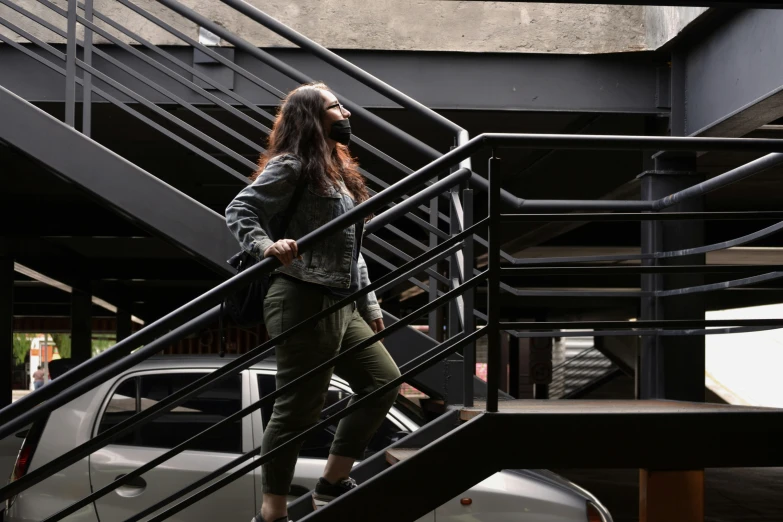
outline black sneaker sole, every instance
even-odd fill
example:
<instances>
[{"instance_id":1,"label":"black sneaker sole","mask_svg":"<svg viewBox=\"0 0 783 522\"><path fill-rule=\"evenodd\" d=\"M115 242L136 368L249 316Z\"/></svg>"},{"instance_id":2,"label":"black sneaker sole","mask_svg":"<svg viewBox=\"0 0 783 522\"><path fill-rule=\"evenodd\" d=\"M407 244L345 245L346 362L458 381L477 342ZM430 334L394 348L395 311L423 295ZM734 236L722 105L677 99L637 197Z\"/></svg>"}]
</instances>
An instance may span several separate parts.
<instances>
[{"instance_id":1,"label":"black sneaker sole","mask_svg":"<svg viewBox=\"0 0 783 522\"><path fill-rule=\"evenodd\" d=\"M312 494L313 510L317 510L325 506L337 497L335 497L324 495L320 495Z\"/></svg>"}]
</instances>

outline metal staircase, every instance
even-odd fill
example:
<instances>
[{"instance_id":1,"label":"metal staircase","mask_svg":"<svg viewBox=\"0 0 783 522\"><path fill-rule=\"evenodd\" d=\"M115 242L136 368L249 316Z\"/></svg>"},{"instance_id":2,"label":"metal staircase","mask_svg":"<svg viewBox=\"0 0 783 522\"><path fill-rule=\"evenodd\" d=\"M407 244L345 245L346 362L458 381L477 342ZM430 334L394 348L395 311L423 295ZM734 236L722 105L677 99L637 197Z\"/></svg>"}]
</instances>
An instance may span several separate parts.
<instances>
[{"instance_id":1,"label":"metal staircase","mask_svg":"<svg viewBox=\"0 0 783 522\"><path fill-rule=\"evenodd\" d=\"M553 368L552 384L549 389L549 395L551 399L559 399L578 398L601 384L619 372L618 368L594 346L594 340L586 336L585 338L565 338L563 360Z\"/></svg>"},{"instance_id":2,"label":"metal staircase","mask_svg":"<svg viewBox=\"0 0 783 522\"><path fill-rule=\"evenodd\" d=\"M361 152L384 166L385 176L363 171L373 189L373 198L298 241L301 252L321 238L375 213L365 229L370 238L365 254L389 270L370 286L244 354L221 368L1 489L0 500L10 498L226 378L272 354L274 344L366 293L386 290L406 281L429 293L430 302L403 318L387 317L388 330L342 352L315 371L383 336L404 374L368 397L406 382L459 405L383 453L361 463L353 473L361 486L317 513L309 513L307 495L291 506L294 518L310 520L413 520L500 469L581 466L697 468L727 465L783 465L777 442L783 433L783 411L650 401L591 404L566 401L538 402L504 401L499 391L501 330L528 337L580 337L587 331L611 336L703 336L709 333L783 327L783 320L723 321L649 319L640 321L522 321L500 314L500 293L531 299L541 294L500 281L518 276L625 273L649 277L676 272L704 271L708 268L681 260L686 256L729 247L725 243L678 251L657 250L637 255L524 259L501 252L500 240L503 224L549 221L642 222L654 227L661 222L724 219L783 219L779 212L749 214L671 211L675 204L739 181L783 160L781 140L559 135L484 134L471 139L463 129L244 2L221 0L224 4L314 54L342 72L439 126L455 145L451 151L438 151L348 100L340 99L354 114L429 159L420 169L407 166L358 138L354 143ZM0 18L0 24L32 42L24 45L0 34L1 41L66 78L65 123L61 123L0 87L0 139L88 191L110 207L195 256L224 276L229 275L223 262L235 249L219 215L175 186L178 180L144 170L89 139L92 98L97 95L150 127L209 166L210 172L240 187L255 164L248 159L262 150L257 142L197 107L189 97L199 95L258 133L273 116L171 53L146 41L92 6L71 0L67 11L46 0L38 1L67 21L65 30L26 9L20 1L0 0L28 23L39 24L67 40L65 52L37 38L18 23ZM758 161L663 197L643 201L569 200L522 200L502 190L500 151L509 148L570 150L753 151L776 152ZM232 277L0 412L0 437L8 435L218 318L223 297L277 266L276 259L265 259L252 269ZM164 520L270 460L276 450L262 456L259 447L128 520ZM174 0L158 2L297 83L312 79ZM277 99L283 92L209 47L205 46L128 0L118 2ZM59 521L186 449L194 437L45 520ZM408 325L446 306L448 319L443 340L424 337ZM721 287L738 287L783 276L760 267L726 267L722 273L753 275L726 281ZM488 382L484 385L474 377L475 341L486 334L489 347ZM90 41L96 33L138 60L139 70L133 70ZM718 290L713 284L632 294L645 299ZM298 436L298 440L362 407L364 397ZM97 57L143 88L132 90L90 61ZM206 430L251 413L281 394L279 389ZM427 232L431 243L422 244L394 224L403 219ZM470 157L490 153L488 180L473 172ZM198 126L159 107L162 97L179 106ZM95 23L97 19L141 43L131 47ZM409 243L416 255L404 253L383 239L392 235ZM591 297L595 292L552 291L547 296L566 298ZM473 200L487 197L487 217L473 216ZM476 310L476 289L486 290L486 314ZM440 364L447 359L462 370L444 378ZM78 92L82 98L81 134L75 131ZM526 436L543 442L535 452L520 443ZM756 239L783 229L783 222L754 234ZM665 435L675 427L687 433L678 443ZM486 248L488 263L481 272L474 261ZM577 429L588 452L569 442ZM187 95L173 93L171 81L189 90ZM562 389L562 396L578 394L578 384ZM571 360L592 361L590 348ZM86 29L84 40L77 39L77 25ZM57 145L34 139L44 133ZM635 261L634 267L604 264ZM201 88L188 74L211 87ZM429 493L411 498L411 490ZM615 371L601 362L601 371Z\"/></svg>"}]
</instances>

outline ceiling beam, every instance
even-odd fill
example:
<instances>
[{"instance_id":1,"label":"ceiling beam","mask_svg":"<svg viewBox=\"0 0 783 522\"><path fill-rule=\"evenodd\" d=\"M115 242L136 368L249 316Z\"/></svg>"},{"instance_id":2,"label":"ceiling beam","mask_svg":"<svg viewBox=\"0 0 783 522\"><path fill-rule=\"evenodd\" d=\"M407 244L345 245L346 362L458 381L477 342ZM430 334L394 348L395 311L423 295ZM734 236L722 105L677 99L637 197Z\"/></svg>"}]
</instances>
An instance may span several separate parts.
<instances>
[{"instance_id":1,"label":"ceiling beam","mask_svg":"<svg viewBox=\"0 0 783 522\"><path fill-rule=\"evenodd\" d=\"M569 111L597 113L661 114L668 110L657 105L657 68L666 65L665 59L648 53L578 55L519 53L474 53L343 50L340 55L370 73L380 77L394 78L396 88L435 110L488 111ZM358 82L346 82L345 75L318 58L300 49L267 49L270 54L338 88L343 96L369 109L400 109L399 105ZM4 72L4 84L27 100L62 103L64 92L58 81L42 81L40 66L31 60L20 60L12 49L4 53L0 46L0 67ZM178 83L160 74L122 49L108 47L108 52L118 61L129 64L141 74L155 79L162 86L179 94L190 103L204 104L204 99L195 92L183 91ZM273 85L287 85L291 80L239 49L235 54L235 60L252 73L262 76ZM234 91L254 104L270 108L278 106L280 100L249 82L237 82ZM176 107L169 99L133 78L126 77L126 85L155 103ZM185 61L192 60L193 48L182 46L166 50ZM115 75L113 66L102 60L93 65L109 75ZM100 119L104 104L97 102L94 117ZM137 102L117 92L118 99L131 104Z\"/></svg>"},{"instance_id":2,"label":"ceiling beam","mask_svg":"<svg viewBox=\"0 0 783 522\"><path fill-rule=\"evenodd\" d=\"M710 33L698 39L685 42L672 51L672 128L675 135L711 137L741 137L783 116L783 69L771 65L779 62L783 51L783 11L749 9L740 11L723 23L713 28ZM743 6L752 7L755 2L743 2Z\"/></svg>"}]
</instances>

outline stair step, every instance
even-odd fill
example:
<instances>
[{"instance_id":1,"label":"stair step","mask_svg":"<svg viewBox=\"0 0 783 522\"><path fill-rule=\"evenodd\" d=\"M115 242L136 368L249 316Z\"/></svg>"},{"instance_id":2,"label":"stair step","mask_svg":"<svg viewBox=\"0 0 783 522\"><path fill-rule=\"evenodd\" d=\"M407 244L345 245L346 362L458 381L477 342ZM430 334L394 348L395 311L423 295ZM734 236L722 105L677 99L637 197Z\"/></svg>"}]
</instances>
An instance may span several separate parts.
<instances>
[{"instance_id":1,"label":"stair step","mask_svg":"<svg viewBox=\"0 0 783 522\"><path fill-rule=\"evenodd\" d=\"M392 465L409 458L419 451L420 448L391 448L386 450L386 461Z\"/></svg>"}]
</instances>

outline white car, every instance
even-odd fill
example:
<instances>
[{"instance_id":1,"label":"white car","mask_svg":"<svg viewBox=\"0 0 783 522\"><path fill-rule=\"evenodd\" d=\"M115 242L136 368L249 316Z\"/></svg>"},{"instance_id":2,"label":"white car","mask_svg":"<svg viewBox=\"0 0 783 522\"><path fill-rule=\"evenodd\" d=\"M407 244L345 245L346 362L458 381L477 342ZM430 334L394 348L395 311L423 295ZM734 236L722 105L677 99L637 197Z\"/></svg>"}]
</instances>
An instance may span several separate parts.
<instances>
[{"instance_id":1,"label":"white car","mask_svg":"<svg viewBox=\"0 0 783 522\"><path fill-rule=\"evenodd\" d=\"M5 522L38 522L147 462L227 416L247 406L274 389L275 364L264 362L228 379L186 403L144 425L6 502ZM13 474L18 477L83 443L96 434L146 408L225 363L227 359L181 356L152 358L65 405L31 427L24 442ZM554 474L543 471L510 470L497 473L420 519L424 522L456 522L468 519L476 522L545 521L552 522L612 522L609 513L592 495ZM121 522L261 444L263 427L271 414L271 407L264 407L221 430L143 475L131 485L122 486L67 518L71 522ZM261 505L260 467L168 519L177 522L250 521ZM335 428L321 432L305 443L296 467L291 500L312 489L322 473ZM401 397L369 445L368 454L380 451L424 422L414 404ZM347 383L334 376L328 393L327 406L351 393ZM472 499L470 505L463 505L461 499Z\"/></svg>"}]
</instances>

